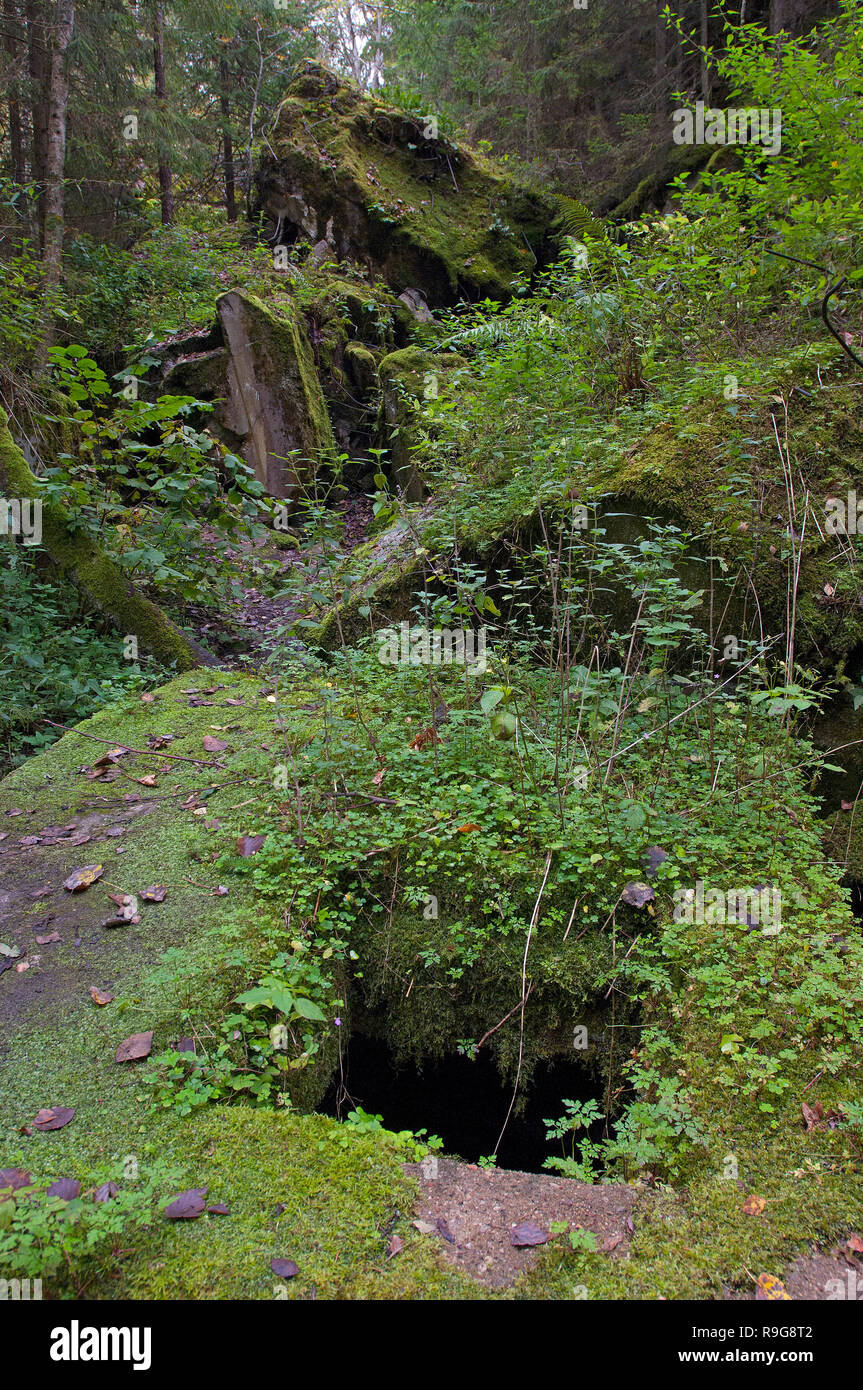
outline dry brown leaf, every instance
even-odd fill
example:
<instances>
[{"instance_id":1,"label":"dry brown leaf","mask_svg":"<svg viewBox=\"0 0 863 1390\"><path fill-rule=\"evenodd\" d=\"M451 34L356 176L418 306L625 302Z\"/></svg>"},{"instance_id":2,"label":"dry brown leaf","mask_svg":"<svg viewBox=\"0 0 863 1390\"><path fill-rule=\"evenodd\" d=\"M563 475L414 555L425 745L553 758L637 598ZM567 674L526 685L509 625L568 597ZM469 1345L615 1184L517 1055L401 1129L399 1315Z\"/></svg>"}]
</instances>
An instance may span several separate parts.
<instances>
[{"instance_id":1,"label":"dry brown leaf","mask_svg":"<svg viewBox=\"0 0 863 1390\"><path fill-rule=\"evenodd\" d=\"M143 890L141 894L142 901L160 903L166 898L168 890L165 885L155 884Z\"/></svg>"},{"instance_id":2,"label":"dry brown leaf","mask_svg":"<svg viewBox=\"0 0 863 1390\"><path fill-rule=\"evenodd\" d=\"M63 886L67 891L75 893L83 891L99 879L103 872L103 866L100 864L87 866L74 870L64 882Z\"/></svg>"},{"instance_id":3,"label":"dry brown leaf","mask_svg":"<svg viewBox=\"0 0 863 1390\"><path fill-rule=\"evenodd\" d=\"M43 1108L39 1110L33 1122L33 1127L41 1131L49 1131L59 1129L70 1123L75 1114L75 1108L56 1106L48 1108Z\"/></svg>"},{"instance_id":4,"label":"dry brown leaf","mask_svg":"<svg viewBox=\"0 0 863 1390\"><path fill-rule=\"evenodd\" d=\"M141 1060L149 1056L152 1049L153 1032L149 1031L131 1035L121 1042L116 1051L115 1060L118 1063Z\"/></svg>"}]
</instances>

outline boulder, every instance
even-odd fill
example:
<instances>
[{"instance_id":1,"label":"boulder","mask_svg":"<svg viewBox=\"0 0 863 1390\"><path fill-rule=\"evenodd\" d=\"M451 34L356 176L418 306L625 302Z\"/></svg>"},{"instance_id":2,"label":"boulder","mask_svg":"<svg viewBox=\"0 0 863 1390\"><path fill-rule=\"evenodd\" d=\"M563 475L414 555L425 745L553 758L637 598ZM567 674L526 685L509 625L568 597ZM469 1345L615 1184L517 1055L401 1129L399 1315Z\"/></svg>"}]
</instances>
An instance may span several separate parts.
<instances>
[{"instance_id":1,"label":"boulder","mask_svg":"<svg viewBox=\"0 0 863 1390\"><path fill-rule=\"evenodd\" d=\"M548 263L556 249L549 231L557 211L550 199L516 184L488 159L445 136L434 117L415 115L386 104L311 61L303 66L278 108L267 152L255 172L251 210L266 221L271 242L326 241L340 258L362 264L372 277L382 276L397 294L416 289L431 308L487 297L507 299L516 276Z\"/></svg>"},{"instance_id":2,"label":"boulder","mask_svg":"<svg viewBox=\"0 0 863 1390\"><path fill-rule=\"evenodd\" d=\"M219 412L219 423L242 441L242 453L269 495L294 500L303 480L314 473L318 458L334 449L334 439L305 324L293 301L285 294L269 306L246 292L232 291L220 297L217 307L227 353L226 398Z\"/></svg>"}]
</instances>

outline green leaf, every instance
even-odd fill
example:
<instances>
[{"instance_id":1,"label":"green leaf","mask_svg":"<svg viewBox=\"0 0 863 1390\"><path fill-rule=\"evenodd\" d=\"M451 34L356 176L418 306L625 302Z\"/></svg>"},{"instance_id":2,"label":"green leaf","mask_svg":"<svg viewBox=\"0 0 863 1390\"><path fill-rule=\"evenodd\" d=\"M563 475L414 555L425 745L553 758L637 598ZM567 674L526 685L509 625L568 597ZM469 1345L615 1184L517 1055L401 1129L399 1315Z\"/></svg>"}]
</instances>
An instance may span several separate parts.
<instances>
[{"instance_id":1,"label":"green leaf","mask_svg":"<svg viewBox=\"0 0 863 1390\"><path fill-rule=\"evenodd\" d=\"M326 1016L317 1005L308 999L301 997L297 997L294 1001L294 1009L303 1018L314 1021L326 1022Z\"/></svg>"}]
</instances>

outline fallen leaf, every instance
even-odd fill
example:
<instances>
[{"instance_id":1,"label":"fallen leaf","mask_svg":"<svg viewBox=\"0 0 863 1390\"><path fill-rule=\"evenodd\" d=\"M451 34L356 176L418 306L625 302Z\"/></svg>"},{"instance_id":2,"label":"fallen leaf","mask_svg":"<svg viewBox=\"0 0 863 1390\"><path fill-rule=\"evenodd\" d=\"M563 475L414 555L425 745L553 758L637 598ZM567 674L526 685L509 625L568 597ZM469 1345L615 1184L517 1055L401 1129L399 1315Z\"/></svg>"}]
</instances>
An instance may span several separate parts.
<instances>
[{"instance_id":1,"label":"fallen leaf","mask_svg":"<svg viewBox=\"0 0 863 1390\"><path fill-rule=\"evenodd\" d=\"M42 945L58 943L62 940L59 934L56 930L47 935L36 935L35 940L36 944Z\"/></svg>"},{"instance_id":2,"label":"fallen leaf","mask_svg":"<svg viewBox=\"0 0 863 1390\"><path fill-rule=\"evenodd\" d=\"M13 1191L32 1185L32 1178L30 1173L20 1168L9 1168L0 1170L0 1190L9 1189Z\"/></svg>"},{"instance_id":3,"label":"fallen leaf","mask_svg":"<svg viewBox=\"0 0 863 1390\"><path fill-rule=\"evenodd\" d=\"M140 698L142 704L153 704L156 698L155 694L151 692L144 692Z\"/></svg>"},{"instance_id":4,"label":"fallen leaf","mask_svg":"<svg viewBox=\"0 0 863 1390\"><path fill-rule=\"evenodd\" d=\"M119 1188L115 1181L109 1180L98 1188L94 1194L93 1200L98 1203L103 1203L113 1199L119 1192Z\"/></svg>"},{"instance_id":5,"label":"fallen leaf","mask_svg":"<svg viewBox=\"0 0 863 1390\"><path fill-rule=\"evenodd\" d=\"M856 1255L863 1254L863 1238L857 1234L851 1234L848 1239L845 1246L846 1251Z\"/></svg>"},{"instance_id":6,"label":"fallen leaf","mask_svg":"<svg viewBox=\"0 0 863 1390\"><path fill-rule=\"evenodd\" d=\"M142 900L148 902L161 903L167 895L168 890L166 886L162 885L152 885L142 891L141 896Z\"/></svg>"},{"instance_id":7,"label":"fallen leaf","mask_svg":"<svg viewBox=\"0 0 863 1390\"><path fill-rule=\"evenodd\" d=\"M468 823L457 828L457 833L464 834L472 833L481 829L480 825L473 823Z\"/></svg>"},{"instance_id":8,"label":"fallen leaf","mask_svg":"<svg viewBox=\"0 0 863 1390\"><path fill-rule=\"evenodd\" d=\"M94 986L89 986L89 992L90 996L94 1003L100 1006L105 1006L114 1000L114 996L111 992L101 990Z\"/></svg>"},{"instance_id":9,"label":"fallen leaf","mask_svg":"<svg viewBox=\"0 0 863 1390\"><path fill-rule=\"evenodd\" d=\"M626 884L621 894L621 900L627 905L640 910L645 907L655 899L655 892L648 884L637 882L631 882Z\"/></svg>"},{"instance_id":10,"label":"fallen leaf","mask_svg":"<svg viewBox=\"0 0 863 1390\"><path fill-rule=\"evenodd\" d=\"M177 1195L166 1207L163 1214L168 1220L194 1219L201 1216L206 1209L205 1197L208 1191L207 1187L188 1189Z\"/></svg>"},{"instance_id":11,"label":"fallen leaf","mask_svg":"<svg viewBox=\"0 0 863 1390\"><path fill-rule=\"evenodd\" d=\"M606 1253L610 1253L622 1242L624 1238L622 1233L619 1233L614 1236L606 1239L603 1245L603 1251Z\"/></svg>"},{"instance_id":12,"label":"fallen leaf","mask_svg":"<svg viewBox=\"0 0 863 1390\"><path fill-rule=\"evenodd\" d=\"M220 1202L211 1204L206 1207L207 1214L218 1215L229 1215L230 1213L229 1209L226 1204Z\"/></svg>"},{"instance_id":13,"label":"fallen leaf","mask_svg":"<svg viewBox=\"0 0 863 1390\"><path fill-rule=\"evenodd\" d=\"M450 1230L446 1221L444 1218L438 1218L436 1222L436 1228L440 1235L449 1243L455 1245L456 1241L454 1236Z\"/></svg>"},{"instance_id":14,"label":"fallen leaf","mask_svg":"<svg viewBox=\"0 0 863 1390\"><path fill-rule=\"evenodd\" d=\"M276 1258L271 1260L270 1265L271 1269L278 1277L288 1279L295 1277L299 1272L299 1267L293 1260L285 1258Z\"/></svg>"},{"instance_id":15,"label":"fallen leaf","mask_svg":"<svg viewBox=\"0 0 863 1390\"><path fill-rule=\"evenodd\" d=\"M40 1109L32 1123L34 1128L41 1131L51 1131L65 1127L75 1117L75 1108L57 1106L53 1107Z\"/></svg>"},{"instance_id":16,"label":"fallen leaf","mask_svg":"<svg viewBox=\"0 0 863 1390\"><path fill-rule=\"evenodd\" d=\"M417 1219L412 1222L413 1226L423 1235L429 1235L434 1233L436 1228L433 1224L421 1219Z\"/></svg>"},{"instance_id":17,"label":"fallen leaf","mask_svg":"<svg viewBox=\"0 0 863 1390\"><path fill-rule=\"evenodd\" d=\"M784 1285L777 1277L767 1274L762 1274L757 1278L756 1300L785 1301L792 1301Z\"/></svg>"},{"instance_id":18,"label":"fallen leaf","mask_svg":"<svg viewBox=\"0 0 863 1390\"><path fill-rule=\"evenodd\" d=\"M250 857L259 851L265 843L266 835L255 835L253 836L240 836L237 840L237 848L241 857Z\"/></svg>"},{"instance_id":19,"label":"fallen leaf","mask_svg":"<svg viewBox=\"0 0 863 1390\"><path fill-rule=\"evenodd\" d=\"M512 1227L510 1235L512 1245L519 1248L537 1246L547 1243L549 1239L549 1233L532 1221L524 1221Z\"/></svg>"},{"instance_id":20,"label":"fallen leaf","mask_svg":"<svg viewBox=\"0 0 863 1390\"><path fill-rule=\"evenodd\" d=\"M385 769L380 769L371 780L372 784L380 789L385 775Z\"/></svg>"},{"instance_id":21,"label":"fallen leaf","mask_svg":"<svg viewBox=\"0 0 863 1390\"><path fill-rule=\"evenodd\" d=\"M228 748L228 742L217 738L211 735L205 735L202 740L202 745L205 751L216 753L221 752Z\"/></svg>"},{"instance_id":22,"label":"fallen leaf","mask_svg":"<svg viewBox=\"0 0 863 1390\"><path fill-rule=\"evenodd\" d=\"M742 1207L743 1213L749 1215L760 1215L766 1207L766 1200L753 1194L747 1198Z\"/></svg>"},{"instance_id":23,"label":"fallen leaf","mask_svg":"<svg viewBox=\"0 0 863 1390\"><path fill-rule=\"evenodd\" d=\"M73 1200L79 1196L82 1184L76 1180L68 1178L59 1178L47 1188L46 1195L57 1197L65 1201Z\"/></svg>"},{"instance_id":24,"label":"fallen leaf","mask_svg":"<svg viewBox=\"0 0 863 1390\"><path fill-rule=\"evenodd\" d=\"M103 872L103 868L101 864L87 866L74 870L64 882L62 887L70 892L79 892L85 890L100 878Z\"/></svg>"},{"instance_id":25,"label":"fallen leaf","mask_svg":"<svg viewBox=\"0 0 863 1390\"><path fill-rule=\"evenodd\" d=\"M145 776L137 779L136 780L140 785L152 788L158 785L157 779L155 774L149 774Z\"/></svg>"},{"instance_id":26,"label":"fallen leaf","mask_svg":"<svg viewBox=\"0 0 863 1390\"><path fill-rule=\"evenodd\" d=\"M149 1031L131 1035L122 1042L116 1050L115 1059L117 1063L140 1060L148 1056L152 1049L153 1032Z\"/></svg>"},{"instance_id":27,"label":"fallen leaf","mask_svg":"<svg viewBox=\"0 0 863 1390\"><path fill-rule=\"evenodd\" d=\"M387 1259L391 1259L396 1255L400 1253L404 1246L404 1242L397 1234L393 1234L389 1242L387 1250Z\"/></svg>"},{"instance_id":28,"label":"fallen leaf","mask_svg":"<svg viewBox=\"0 0 863 1390\"><path fill-rule=\"evenodd\" d=\"M409 744L409 748L414 751L420 751L428 745L433 745L441 742L439 735L434 727L428 727L420 732Z\"/></svg>"},{"instance_id":29,"label":"fallen leaf","mask_svg":"<svg viewBox=\"0 0 863 1390\"><path fill-rule=\"evenodd\" d=\"M123 746L119 746L114 748L94 761L93 768L104 768L115 763L122 757L128 754L131 750Z\"/></svg>"}]
</instances>

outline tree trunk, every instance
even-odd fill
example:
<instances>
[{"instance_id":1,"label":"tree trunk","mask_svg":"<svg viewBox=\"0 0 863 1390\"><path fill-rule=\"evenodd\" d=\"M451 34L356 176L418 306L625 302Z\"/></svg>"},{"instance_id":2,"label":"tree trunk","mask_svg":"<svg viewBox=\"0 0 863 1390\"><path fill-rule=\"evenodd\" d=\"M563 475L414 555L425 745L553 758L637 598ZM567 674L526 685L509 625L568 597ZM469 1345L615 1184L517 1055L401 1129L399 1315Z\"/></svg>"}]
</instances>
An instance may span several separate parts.
<instances>
[{"instance_id":1,"label":"tree trunk","mask_svg":"<svg viewBox=\"0 0 863 1390\"><path fill-rule=\"evenodd\" d=\"M706 53L709 43L709 7L708 0L701 0L700 9L700 36L701 58L701 92L704 102L709 104L711 87L709 67Z\"/></svg>"},{"instance_id":2,"label":"tree trunk","mask_svg":"<svg viewBox=\"0 0 863 1390\"><path fill-rule=\"evenodd\" d=\"M167 114L167 85L164 52L164 14L162 0L155 0L153 16L154 74L157 106L163 117ZM172 225L174 218L174 204L171 167L167 155L168 146L163 134L158 142L158 172L160 192L161 218L163 225Z\"/></svg>"},{"instance_id":3,"label":"tree trunk","mask_svg":"<svg viewBox=\"0 0 863 1390\"><path fill-rule=\"evenodd\" d=\"M779 34L786 26L786 13L785 0L770 0L769 17L769 32L772 34Z\"/></svg>"},{"instance_id":4,"label":"tree trunk","mask_svg":"<svg viewBox=\"0 0 863 1390\"><path fill-rule=\"evenodd\" d=\"M10 59L8 110L12 180L19 188L26 183L26 169L20 96L21 86L21 76L22 38L17 10L16 0L4 0L5 49Z\"/></svg>"},{"instance_id":5,"label":"tree trunk","mask_svg":"<svg viewBox=\"0 0 863 1390\"><path fill-rule=\"evenodd\" d=\"M234 156L230 125L230 81L227 59L223 56L220 60L219 68L220 74L220 100L222 121L223 164L225 191L225 200L228 223L235 223L237 219Z\"/></svg>"},{"instance_id":6,"label":"tree trunk","mask_svg":"<svg viewBox=\"0 0 863 1390\"><path fill-rule=\"evenodd\" d=\"M47 133L45 179L45 210L42 259L45 269L46 287L50 290L59 281L64 229L64 193L68 96L68 73L66 55L74 30L75 0L58 0L55 23L50 33L47 72Z\"/></svg>"},{"instance_id":7,"label":"tree trunk","mask_svg":"<svg viewBox=\"0 0 863 1390\"><path fill-rule=\"evenodd\" d=\"M31 167L32 179L37 189L36 215L37 223L34 229L34 236L41 248L44 243L45 187L47 160L47 127L48 113L46 95L47 56L46 37L47 14L45 0L27 0L26 10L28 41L28 63L31 88L30 106L32 115L32 134Z\"/></svg>"},{"instance_id":8,"label":"tree trunk","mask_svg":"<svg viewBox=\"0 0 863 1390\"><path fill-rule=\"evenodd\" d=\"M665 7L665 0L655 0L656 6L654 18L654 79L656 90L655 108L663 111L666 101L666 89L665 85L667 58L667 43L668 33L663 15Z\"/></svg>"},{"instance_id":9,"label":"tree trunk","mask_svg":"<svg viewBox=\"0 0 863 1390\"><path fill-rule=\"evenodd\" d=\"M173 624L157 605L138 594L120 567L100 550L87 533L74 532L72 518L59 504L44 504L42 514L42 544L48 555L87 599L114 621L121 636L136 635L142 648L166 664L185 670L218 664L213 656ZM37 482L23 454L11 437L6 414L0 408L0 493L7 498L38 499L40 492Z\"/></svg>"}]
</instances>

